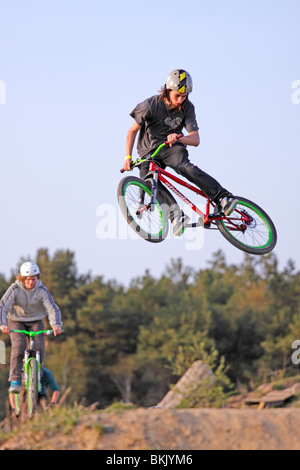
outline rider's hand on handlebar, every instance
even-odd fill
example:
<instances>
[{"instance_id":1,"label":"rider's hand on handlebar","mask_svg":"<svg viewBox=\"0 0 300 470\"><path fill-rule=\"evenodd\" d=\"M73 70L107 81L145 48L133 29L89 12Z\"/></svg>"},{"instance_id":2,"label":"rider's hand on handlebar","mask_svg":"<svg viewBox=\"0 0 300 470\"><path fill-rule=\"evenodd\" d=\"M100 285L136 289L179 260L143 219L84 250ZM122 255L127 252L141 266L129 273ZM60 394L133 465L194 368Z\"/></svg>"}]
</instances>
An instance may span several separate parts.
<instances>
[{"instance_id":1,"label":"rider's hand on handlebar","mask_svg":"<svg viewBox=\"0 0 300 470\"><path fill-rule=\"evenodd\" d=\"M10 328L8 326L4 325L1 326L2 333L7 334L11 333L10 332Z\"/></svg>"},{"instance_id":2,"label":"rider's hand on handlebar","mask_svg":"<svg viewBox=\"0 0 300 470\"><path fill-rule=\"evenodd\" d=\"M55 326L57 327L53 327L53 332L54 336L56 336L62 333L62 328L60 327Z\"/></svg>"},{"instance_id":3,"label":"rider's hand on handlebar","mask_svg":"<svg viewBox=\"0 0 300 470\"><path fill-rule=\"evenodd\" d=\"M169 134L167 137L167 142L166 142L171 148L172 146L172 145L178 141L180 137L183 137L181 136L183 135L179 134L173 133L175 134Z\"/></svg>"},{"instance_id":4,"label":"rider's hand on handlebar","mask_svg":"<svg viewBox=\"0 0 300 470\"><path fill-rule=\"evenodd\" d=\"M126 171L131 171L132 169L132 158L130 158L126 157L125 162L124 160L123 170Z\"/></svg>"}]
</instances>

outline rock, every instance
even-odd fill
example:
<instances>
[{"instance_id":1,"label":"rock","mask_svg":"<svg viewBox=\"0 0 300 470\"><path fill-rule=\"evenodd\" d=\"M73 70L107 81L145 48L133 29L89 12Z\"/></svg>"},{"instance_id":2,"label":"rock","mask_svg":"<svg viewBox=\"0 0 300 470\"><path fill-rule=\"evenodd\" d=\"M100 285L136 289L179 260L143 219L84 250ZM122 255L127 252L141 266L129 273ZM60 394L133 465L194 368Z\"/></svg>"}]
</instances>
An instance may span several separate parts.
<instances>
[{"instance_id":1,"label":"rock","mask_svg":"<svg viewBox=\"0 0 300 470\"><path fill-rule=\"evenodd\" d=\"M256 390L263 395L264 395L272 391L273 389L273 384L271 383L265 383L258 386Z\"/></svg>"},{"instance_id":2,"label":"rock","mask_svg":"<svg viewBox=\"0 0 300 470\"><path fill-rule=\"evenodd\" d=\"M300 383L294 383L296 384L292 385L291 389L294 394L296 395L300 395Z\"/></svg>"},{"instance_id":3,"label":"rock","mask_svg":"<svg viewBox=\"0 0 300 470\"><path fill-rule=\"evenodd\" d=\"M211 386L215 382L215 378L214 373L210 370L206 364L199 360L194 362L177 383L165 396L157 406L157 407L162 408L173 408L177 406L181 403L184 398L188 397L193 390L198 386L200 382L205 381L205 384L209 383Z\"/></svg>"}]
</instances>

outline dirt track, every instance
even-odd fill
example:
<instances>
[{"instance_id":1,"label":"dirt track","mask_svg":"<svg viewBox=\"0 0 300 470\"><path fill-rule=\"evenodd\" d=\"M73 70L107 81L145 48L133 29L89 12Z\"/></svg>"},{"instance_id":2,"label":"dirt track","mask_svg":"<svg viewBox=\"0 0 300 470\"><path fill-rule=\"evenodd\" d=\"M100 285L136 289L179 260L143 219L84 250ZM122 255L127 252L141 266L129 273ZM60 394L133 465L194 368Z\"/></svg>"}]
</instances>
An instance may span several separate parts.
<instances>
[{"instance_id":1,"label":"dirt track","mask_svg":"<svg viewBox=\"0 0 300 470\"><path fill-rule=\"evenodd\" d=\"M45 429L32 435L24 433L18 433L7 441L2 442L1 449L41 449L106 450L300 450L299 430L300 426L300 408L254 410L250 409L174 409L140 408L123 412L119 414L100 412L94 412L81 418L79 422L72 428L72 432L51 432Z\"/></svg>"}]
</instances>

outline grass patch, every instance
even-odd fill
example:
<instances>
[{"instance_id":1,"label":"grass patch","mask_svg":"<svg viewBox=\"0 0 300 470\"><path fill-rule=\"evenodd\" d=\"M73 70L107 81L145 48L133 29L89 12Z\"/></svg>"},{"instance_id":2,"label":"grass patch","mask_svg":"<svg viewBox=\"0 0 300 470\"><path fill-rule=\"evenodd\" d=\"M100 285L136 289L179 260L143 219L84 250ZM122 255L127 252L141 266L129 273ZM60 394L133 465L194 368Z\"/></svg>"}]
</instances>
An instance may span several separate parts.
<instances>
[{"instance_id":1,"label":"grass patch","mask_svg":"<svg viewBox=\"0 0 300 470\"><path fill-rule=\"evenodd\" d=\"M137 406L131 403L129 403L115 402L104 409L105 412L120 413L137 408Z\"/></svg>"}]
</instances>

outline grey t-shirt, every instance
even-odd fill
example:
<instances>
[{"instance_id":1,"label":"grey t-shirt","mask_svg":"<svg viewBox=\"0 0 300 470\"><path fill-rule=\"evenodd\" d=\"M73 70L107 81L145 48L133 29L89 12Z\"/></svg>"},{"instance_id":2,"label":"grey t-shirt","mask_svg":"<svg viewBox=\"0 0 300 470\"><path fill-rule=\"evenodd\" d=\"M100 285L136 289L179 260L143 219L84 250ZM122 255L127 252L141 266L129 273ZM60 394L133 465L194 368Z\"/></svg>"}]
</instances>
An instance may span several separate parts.
<instances>
[{"instance_id":1,"label":"grey t-shirt","mask_svg":"<svg viewBox=\"0 0 300 470\"><path fill-rule=\"evenodd\" d=\"M138 104L130 114L141 128L138 135L137 149L139 156L142 157L156 149L159 145L167 140L167 136L172 133L181 133L183 128L190 132L199 130L196 118L194 105L187 99L184 103L181 110L176 109L174 110L169 108L164 101L159 101L159 95L155 95Z\"/></svg>"}]
</instances>

